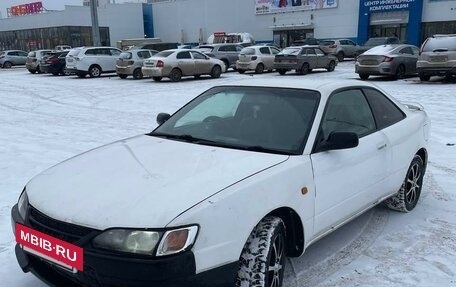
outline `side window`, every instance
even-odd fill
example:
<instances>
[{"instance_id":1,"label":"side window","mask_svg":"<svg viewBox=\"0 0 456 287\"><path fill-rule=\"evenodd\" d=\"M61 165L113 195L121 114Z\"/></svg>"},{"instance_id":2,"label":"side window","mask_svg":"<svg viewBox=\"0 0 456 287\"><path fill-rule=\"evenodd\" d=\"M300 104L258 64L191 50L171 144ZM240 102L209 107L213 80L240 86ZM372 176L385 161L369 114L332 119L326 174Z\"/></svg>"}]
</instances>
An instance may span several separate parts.
<instances>
[{"instance_id":1,"label":"side window","mask_svg":"<svg viewBox=\"0 0 456 287\"><path fill-rule=\"evenodd\" d=\"M368 103L361 90L357 89L349 90L339 92L334 94L329 98L324 116L323 117L321 127L321 131L325 140L331 132L354 132L360 137L364 136L373 132L376 130L375 121Z\"/></svg>"},{"instance_id":2,"label":"side window","mask_svg":"<svg viewBox=\"0 0 456 287\"><path fill-rule=\"evenodd\" d=\"M353 41L347 40L348 43L346 43L353 46L357 46L356 45Z\"/></svg>"},{"instance_id":3,"label":"side window","mask_svg":"<svg viewBox=\"0 0 456 287\"><path fill-rule=\"evenodd\" d=\"M262 47L259 49L261 54L268 54L269 56L270 52L270 51L268 47Z\"/></svg>"},{"instance_id":4,"label":"side window","mask_svg":"<svg viewBox=\"0 0 456 287\"><path fill-rule=\"evenodd\" d=\"M176 57L178 59L191 59L191 57L190 52L186 51L184 52L179 52Z\"/></svg>"},{"instance_id":5,"label":"side window","mask_svg":"<svg viewBox=\"0 0 456 287\"><path fill-rule=\"evenodd\" d=\"M224 52L228 51L227 46L220 46L218 50L218 51L223 52Z\"/></svg>"},{"instance_id":6,"label":"side window","mask_svg":"<svg viewBox=\"0 0 456 287\"><path fill-rule=\"evenodd\" d=\"M272 47L271 50L272 54L275 55L281 52L280 51L280 50L276 48Z\"/></svg>"},{"instance_id":7,"label":"side window","mask_svg":"<svg viewBox=\"0 0 456 287\"><path fill-rule=\"evenodd\" d=\"M231 46L226 46L226 51L232 52L236 52L237 51L236 46L230 45Z\"/></svg>"},{"instance_id":8,"label":"side window","mask_svg":"<svg viewBox=\"0 0 456 287\"><path fill-rule=\"evenodd\" d=\"M307 56L308 55L315 55L315 50L313 48L310 48L306 49Z\"/></svg>"},{"instance_id":9,"label":"side window","mask_svg":"<svg viewBox=\"0 0 456 287\"><path fill-rule=\"evenodd\" d=\"M325 54L323 51L317 48L316 47L315 51L318 57L319 56L324 56Z\"/></svg>"},{"instance_id":10,"label":"side window","mask_svg":"<svg viewBox=\"0 0 456 287\"><path fill-rule=\"evenodd\" d=\"M379 129L382 129L402 120L406 117L401 110L391 101L383 94L377 90L371 89L365 89L364 91L369 102L371 106Z\"/></svg>"},{"instance_id":11,"label":"side window","mask_svg":"<svg viewBox=\"0 0 456 287\"><path fill-rule=\"evenodd\" d=\"M140 59L146 59L150 57L151 57L151 53L148 51L139 51L141 52L137 52L139 53L137 54Z\"/></svg>"},{"instance_id":12,"label":"side window","mask_svg":"<svg viewBox=\"0 0 456 287\"><path fill-rule=\"evenodd\" d=\"M192 51L191 53L194 59L200 59L205 60L206 58L207 57L202 54L198 52Z\"/></svg>"},{"instance_id":13,"label":"side window","mask_svg":"<svg viewBox=\"0 0 456 287\"><path fill-rule=\"evenodd\" d=\"M411 48L410 47L406 47L402 49L398 52L401 54L408 54L413 55L413 52Z\"/></svg>"},{"instance_id":14,"label":"side window","mask_svg":"<svg viewBox=\"0 0 456 287\"><path fill-rule=\"evenodd\" d=\"M19 55L23 57L27 57L27 53L25 52L19 52Z\"/></svg>"},{"instance_id":15,"label":"side window","mask_svg":"<svg viewBox=\"0 0 456 287\"><path fill-rule=\"evenodd\" d=\"M115 49L111 49L109 50L111 55L114 56L118 56L122 53L121 52Z\"/></svg>"},{"instance_id":16,"label":"side window","mask_svg":"<svg viewBox=\"0 0 456 287\"><path fill-rule=\"evenodd\" d=\"M13 56L18 56L18 52L9 52L8 55Z\"/></svg>"},{"instance_id":17,"label":"side window","mask_svg":"<svg viewBox=\"0 0 456 287\"><path fill-rule=\"evenodd\" d=\"M419 56L419 49L416 47L412 47L412 49L413 55L418 56Z\"/></svg>"},{"instance_id":18,"label":"side window","mask_svg":"<svg viewBox=\"0 0 456 287\"><path fill-rule=\"evenodd\" d=\"M97 49L88 49L85 53L85 55L94 55L98 54L97 51Z\"/></svg>"},{"instance_id":19,"label":"side window","mask_svg":"<svg viewBox=\"0 0 456 287\"><path fill-rule=\"evenodd\" d=\"M348 40L340 40L340 44L343 45L349 45L349 44Z\"/></svg>"}]
</instances>

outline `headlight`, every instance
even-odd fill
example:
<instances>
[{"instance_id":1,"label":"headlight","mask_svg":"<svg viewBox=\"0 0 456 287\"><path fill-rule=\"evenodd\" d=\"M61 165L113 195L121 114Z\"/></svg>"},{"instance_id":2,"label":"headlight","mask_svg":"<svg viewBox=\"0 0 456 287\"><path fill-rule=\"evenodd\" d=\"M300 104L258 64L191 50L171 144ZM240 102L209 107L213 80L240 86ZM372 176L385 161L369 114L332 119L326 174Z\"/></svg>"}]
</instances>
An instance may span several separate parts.
<instances>
[{"instance_id":1,"label":"headlight","mask_svg":"<svg viewBox=\"0 0 456 287\"><path fill-rule=\"evenodd\" d=\"M198 226L190 226L186 227L167 231L164 235L157 250L157 256L160 256L174 254L184 251L192 245L195 241L198 231Z\"/></svg>"},{"instance_id":2,"label":"headlight","mask_svg":"<svg viewBox=\"0 0 456 287\"><path fill-rule=\"evenodd\" d=\"M101 248L133 253L149 255L153 255L154 250L161 236L162 232L148 231L129 230L119 229L113 229L104 232L96 237L93 241L94 246Z\"/></svg>"},{"instance_id":3,"label":"headlight","mask_svg":"<svg viewBox=\"0 0 456 287\"><path fill-rule=\"evenodd\" d=\"M25 187L18 200L18 210L20 215L22 219L25 219L28 205L28 198L26 190L25 191Z\"/></svg>"}]
</instances>

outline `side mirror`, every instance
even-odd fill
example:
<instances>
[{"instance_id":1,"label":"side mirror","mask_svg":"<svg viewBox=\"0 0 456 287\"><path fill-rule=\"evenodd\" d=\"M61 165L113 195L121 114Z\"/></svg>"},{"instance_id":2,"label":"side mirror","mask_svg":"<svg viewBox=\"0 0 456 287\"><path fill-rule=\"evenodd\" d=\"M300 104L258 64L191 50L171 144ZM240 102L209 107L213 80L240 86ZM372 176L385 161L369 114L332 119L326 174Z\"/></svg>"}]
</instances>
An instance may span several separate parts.
<instances>
[{"instance_id":1,"label":"side mirror","mask_svg":"<svg viewBox=\"0 0 456 287\"><path fill-rule=\"evenodd\" d=\"M359 139L357 134L352 132L331 132L327 140L322 142L318 147L318 151L338 150L343 149L347 149L356 147L359 143Z\"/></svg>"},{"instance_id":2,"label":"side mirror","mask_svg":"<svg viewBox=\"0 0 456 287\"><path fill-rule=\"evenodd\" d=\"M156 121L158 124L159 125L160 125L167 121L171 116L170 114L166 113L159 113L157 116Z\"/></svg>"}]
</instances>

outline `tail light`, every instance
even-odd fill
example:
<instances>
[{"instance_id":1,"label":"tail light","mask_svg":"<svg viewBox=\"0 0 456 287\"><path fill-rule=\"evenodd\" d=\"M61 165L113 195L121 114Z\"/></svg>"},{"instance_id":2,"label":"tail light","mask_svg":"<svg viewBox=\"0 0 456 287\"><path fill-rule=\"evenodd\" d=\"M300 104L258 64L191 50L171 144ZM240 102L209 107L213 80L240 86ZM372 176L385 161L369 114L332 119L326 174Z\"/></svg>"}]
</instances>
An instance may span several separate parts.
<instances>
[{"instance_id":1,"label":"tail light","mask_svg":"<svg viewBox=\"0 0 456 287\"><path fill-rule=\"evenodd\" d=\"M253 61L257 59L259 57L255 56L252 56L251 59Z\"/></svg>"},{"instance_id":2,"label":"tail light","mask_svg":"<svg viewBox=\"0 0 456 287\"><path fill-rule=\"evenodd\" d=\"M389 62L393 61L394 58L392 57L385 56L383 60L383 62Z\"/></svg>"},{"instance_id":3,"label":"tail light","mask_svg":"<svg viewBox=\"0 0 456 287\"><path fill-rule=\"evenodd\" d=\"M130 60L128 61L127 62L128 65L133 65L134 63L134 61L132 60Z\"/></svg>"},{"instance_id":4,"label":"tail light","mask_svg":"<svg viewBox=\"0 0 456 287\"><path fill-rule=\"evenodd\" d=\"M337 45L333 44L334 45L330 45L329 48L333 48L331 49L337 48Z\"/></svg>"},{"instance_id":5,"label":"tail light","mask_svg":"<svg viewBox=\"0 0 456 287\"><path fill-rule=\"evenodd\" d=\"M160 68L164 67L164 62L160 60L158 60L156 66L156 67L160 67Z\"/></svg>"},{"instance_id":6,"label":"tail light","mask_svg":"<svg viewBox=\"0 0 456 287\"><path fill-rule=\"evenodd\" d=\"M0 59L2 59L6 56L1 55L3 56L0 56Z\"/></svg>"}]
</instances>

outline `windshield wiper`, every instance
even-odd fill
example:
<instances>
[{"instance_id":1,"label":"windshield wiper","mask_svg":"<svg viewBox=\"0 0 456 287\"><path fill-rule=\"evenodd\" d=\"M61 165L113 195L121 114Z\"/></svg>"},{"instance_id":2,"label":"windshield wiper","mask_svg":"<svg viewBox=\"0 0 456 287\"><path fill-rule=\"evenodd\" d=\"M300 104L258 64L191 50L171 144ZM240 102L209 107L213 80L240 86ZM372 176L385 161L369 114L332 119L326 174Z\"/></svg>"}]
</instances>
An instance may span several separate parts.
<instances>
[{"instance_id":1,"label":"windshield wiper","mask_svg":"<svg viewBox=\"0 0 456 287\"><path fill-rule=\"evenodd\" d=\"M217 143L217 142L210 140L193 137L192 135L187 134L179 135L169 134L157 132L152 132L147 135L153 136L162 137L170 139L182 140L183 141L193 143L202 143L200 144L208 143L212 144L213 143Z\"/></svg>"},{"instance_id":2,"label":"windshield wiper","mask_svg":"<svg viewBox=\"0 0 456 287\"><path fill-rule=\"evenodd\" d=\"M242 147L242 149L250 151L262 152L269 153L279 154L292 155L293 153L276 150L274 149L266 148L262 146L256 145L258 146L250 146Z\"/></svg>"}]
</instances>

